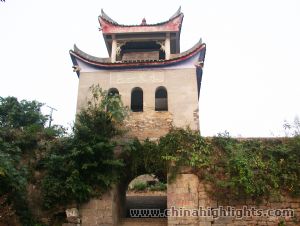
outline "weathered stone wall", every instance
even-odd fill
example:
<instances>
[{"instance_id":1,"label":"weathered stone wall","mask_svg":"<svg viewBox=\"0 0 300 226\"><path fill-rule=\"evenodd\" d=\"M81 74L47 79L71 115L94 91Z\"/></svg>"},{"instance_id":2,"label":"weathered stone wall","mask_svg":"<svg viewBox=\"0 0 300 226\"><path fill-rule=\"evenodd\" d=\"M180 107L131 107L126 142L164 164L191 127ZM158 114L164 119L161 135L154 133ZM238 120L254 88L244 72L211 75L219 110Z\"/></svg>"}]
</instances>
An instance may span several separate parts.
<instances>
[{"instance_id":1,"label":"weathered stone wall","mask_svg":"<svg viewBox=\"0 0 300 226\"><path fill-rule=\"evenodd\" d=\"M125 194L115 187L109 192L105 194L99 199L93 199L88 203L81 206L79 210L81 218L82 226L101 226L138 225L145 226L152 225L160 226L164 225L173 226L226 226L267 225L277 226L282 221L285 223L282 225L300 225L299 221L300 213L300 199L292 198L288 196L283 196L279 199L264 201L259 204L252 201L228 201L226 202L214 199L207 191L208 185L204 184L196 175L186 172L178 175L175 181L168 185L167 194L167 204L170 216L166 219L156 219L152 220L138 219L131 219L125 218L123 213L125 205L121 197L125 198ZM180 216L186 210L198 210L202 208L202 210L215 209L229 206L236 209L242 209L246 207L249 209L252 207L265 211L269 210L288 209L293 209L296 217L271 217L265 216L259 217L252 216L240 218L234 217L217 217L212 214L210 216L198 215L193 215L194 212L190 211L186 216Z\"/></svg>"},{"instance_id":2,"label":"weathered stone wall","mask_svg":"<svg viewBox=\"0 0 300 226\"><path fill-rule=\"evenodd\" d=\"M120 221L122 214L123 209L121 208L125 206L123 202L122 197L123 195L118 186L112 188L111 191L107 192L100 197L102 198L96 198L91 200L87 203L80 206L79 210L81 218L81 226L112 226L121 225Z\"/></svg>"},{"instance_id":3,"label":"weathered stone wall","mask_svg":"<svg viewBox=\"0 0 300 226\"><path fill-rule=\"evenodd\" d=\"M192 174L180 174L173 183L169 183L167 191L167 203L168 209L172 209L173 206L177 209L183 208L190 209L197 209L199 205L198 200L198 189L199 181L197 176ZM184 217L176 216L176 210L174 210L174 217L168 217L168 226L183 225L198 225L198 218ZM180 214L178 211L178 215Z\"/></svg>"},{"instance_id":4,"label":"weathered stone wall","mask_svg":"<svg viewBox=\"0 0 300 226\"><path fill-rule=\"evenodd\" d=\"M264 216L260 217L245 217L241 219L234 217L221 217L217 218L200 216L182 217L168 217L168 226L183 225L188 226L226 226L267 225L279 226L278 225L282 219L285 225L300 225L299 219L300 215L300 199L292 198L287 196L283 196L278 200L263 201L262 203L258 204L252 201L228 202L226 203L223 201L213 199L206 191L206 187L204 183L200 181L196 175L188 173L183 173L178 176L176 180L168 186L168 208L172 209L188 209L211 208L215 209L221 207L225 207L230 206L236 209L242 209L246 206L249 210L252 207L266 211L270 209L274 210L279 209L293 209L296 216L296 218L288 217L268 217ZM176 211L174 211L174 212L176 216ZM298 215L298 221L296 220Z\"/></svg>"},{"instance_id":5,"label":"weathered stone wall","mask_svg":"<svg viewBox=\"0 0 300 226\"><path fill-rule=\"evenodd\" d=\"M82 226L87 226L108 225L113 225L112 199L111 194L105 194L100 198L102 199L93 199L88 202L88 203L81 206L80 211Z\"/></svg>"},{"instance_id":6,"label":"weathered stone wall","mask_svg":"<svg viewBox=\"0 0 300 226\"><path fill-rule=\"evenodd\" d=\"M172 126L173 118L172 120L172 115L168 112L159 112L151 110L146 110L143 112L131 112L127 120L125 121L126 127L128 130L126 136L132 137L136 137L141 140L148 138L151 140L154 140L168 133Z\"/></svg>"},{"instance_id":7,"label":"weathered stone wall","mask_svg":"<svg viewBox=\"0 0 300 226\"><path fill-rule=\"evenodd\" d=\"M110 88L117 88L125 105L126 106L131 107L131 92L133 88L140 87L143 91L143 99L144 111L141 117L149 117L149 111L155 112L155 92L158 87L163 86L167 89L168 97L168 111L172 117L172 122L174 126L179 127L189 126L193 129L197 130L199 126L197 111L198 111L198 99L196 75L195 68L187 68L183 69L162 69L140 70L107 71L83 72L80 74L77 103L77 112L86 105L87 100L90 96L89 87L93 85L99 84L100 87L106 90ZM161 114L152 114L151 118L155 116L161 117Z\"/></svg>"},{"instance_id":8,"label":"weathered stone wall","mask_svg":"<svg viewBox=\"0 0 300 226\"><path fill-rule=\"evenodd\" d=\"M167 219L154 218L142 219L127 218L122 220L120 226L167 226Z\"/></svg>"}]
</instances>

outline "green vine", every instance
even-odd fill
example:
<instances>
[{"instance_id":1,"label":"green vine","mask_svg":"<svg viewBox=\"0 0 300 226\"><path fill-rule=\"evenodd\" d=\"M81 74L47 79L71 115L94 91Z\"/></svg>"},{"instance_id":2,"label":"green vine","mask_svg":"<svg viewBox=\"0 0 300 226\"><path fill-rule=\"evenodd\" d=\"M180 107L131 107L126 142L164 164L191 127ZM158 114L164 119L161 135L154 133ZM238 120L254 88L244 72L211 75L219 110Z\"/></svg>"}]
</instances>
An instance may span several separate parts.
<instances>
[{"instance_id":1,"label":"green vine","mask_svg":"<svg viewBox=\"0 0 300 226\"><path fill-rule=\"evenodd\" d=\"M251 198L258 200L262 198L280 194L282 192L287 192L293 196L300 196L300 136L295 136L290 138L280 139L232 139L227 132L218 136L211 138L203 138L196 132L189 129L174 129L169 133L160 139L157 145L161 152L158 158L165 160L168 166L171 182L183 167L190 167L192 172L196 173L201 179L213 185L213 192L216 196L220 194L220 198L243 199Z\"/></svg>"}]
</instances>

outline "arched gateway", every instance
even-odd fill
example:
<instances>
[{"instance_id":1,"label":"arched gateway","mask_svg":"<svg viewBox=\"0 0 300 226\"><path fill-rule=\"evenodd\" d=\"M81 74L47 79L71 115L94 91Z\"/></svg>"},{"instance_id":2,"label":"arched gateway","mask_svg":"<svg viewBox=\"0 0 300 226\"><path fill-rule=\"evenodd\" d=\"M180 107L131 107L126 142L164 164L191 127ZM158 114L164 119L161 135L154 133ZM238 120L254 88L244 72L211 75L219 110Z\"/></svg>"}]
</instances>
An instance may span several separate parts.
<instances>
[{"instance_id":1,"label":"arched gateway","mask_svg":"<svg viewBox=\"0 0 300 226\"><path fill-rule=\"evenodd\" d=\"M86 105L86 101L89 94L89 87L98 84L102 89L107 90L114 95L119 94L124 104L131 110L129 117L129 134L142 140L146 138L156 139L168 132L171 126L180 127L188 126L194 130L199 130L198 107L198 102L202 77L202 69L204 62L206 46L201 40L187 51L180 52L180 36L183 18L183 13L179 10L165 22L149 25L144 18L140 25L122 25L113 20L102 11L98 19L109 56L108 58L101 58L89 55L81 50L75 45L70 52L74 70L77 74L79 81L77 111ZM128 184L116 186L100 199L93 200L81 207L82 225L122 225L121 219L124 213L125 192ZM167 219L158 219L155 225L167 225ZM142 225L132 221L130 225ZM148 224L145 219L143 225L152 225Z\"/></svg>"}]
</instances>

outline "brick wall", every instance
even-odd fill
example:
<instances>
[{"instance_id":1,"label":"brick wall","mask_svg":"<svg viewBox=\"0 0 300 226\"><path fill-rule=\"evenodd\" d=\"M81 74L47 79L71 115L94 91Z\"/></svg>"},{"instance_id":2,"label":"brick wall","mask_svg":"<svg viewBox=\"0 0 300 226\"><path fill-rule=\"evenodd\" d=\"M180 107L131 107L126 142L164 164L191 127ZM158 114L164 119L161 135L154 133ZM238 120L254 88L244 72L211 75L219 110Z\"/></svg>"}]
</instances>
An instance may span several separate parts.
<instances>
[{"instance_id":1,"label":"brick wall","mask_svg":"<svg viewBox=\"0 0 300 226\"><path fill-rule=\"evenodd\" d=\"M120 218L122 210L124 203L122 203L122 193L120 187L116 186L109 191L104 194L99 198L95 198L91 200L87 203L80 206L79 210L81 218L81 226L113 226L120 225Z\"/></svg>"},{"instance_id":2,"label":"brick wall","mask_svg":"<svg viewBox=\"0 0 300 226\"><path fill-rule=\"evenodd\" d=\"M151 110L144 110L144 112L131 112L128 118L125 122L126 126L127 129L128 127L128 133L125 135L131 137L136 137L141 140L148 138L152 140L158 139L159 137L163 136L168 133L172 125L172 115L168 112L166 112L162 111L162 112Z\"/></svg>"}]
</instances>

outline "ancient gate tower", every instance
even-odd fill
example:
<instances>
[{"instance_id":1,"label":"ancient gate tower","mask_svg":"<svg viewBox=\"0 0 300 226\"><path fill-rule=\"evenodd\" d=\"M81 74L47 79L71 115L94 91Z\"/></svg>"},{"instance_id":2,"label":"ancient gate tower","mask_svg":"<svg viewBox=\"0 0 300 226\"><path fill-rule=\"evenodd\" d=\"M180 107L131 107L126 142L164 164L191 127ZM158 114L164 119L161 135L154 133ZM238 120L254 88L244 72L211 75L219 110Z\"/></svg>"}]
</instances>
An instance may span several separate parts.
<instances>
[{"instance_id":1,"label":"ancient gate tower","mask_svg":"<svg viewBox=\"0 0 300 226\"><path fill-rule=\"evenodd\" d=\"M102 11L99 21L108 53L109 58L101 58L89 55L81 50L76 46L70 52L74 70L79 78L79 84L77 106L77 112L86 105L90 93L89 87L96 84L113 95L118 94L130 110L130 117L126 122L129 129L129 136L136 136L140 139L156 139L167 133L172 125L176 127L189 127L195 130L199 130L198 104L206 46L200 41L187 51L180 52L180 37L183 15L180 9L165 22L154 24L148 24L144 18L139 25L122 25L113 20ZM82 226L88 226L107 225L111 226L128 225L132 226L132 222L128 224L124 220L124 188L118 185L98 199L94 199L80 207L80 213L82 221ZM176 193L170 188L173 198L168 199L168 206L176 203ZM162 219L161 224L155 221L157 225L175 225L168 219ZM144 222L133 225L149 225ZM183 198L180 193L178 201Z\"/></svg>"},{"instance_id":2,"label":"ancient gate tower","mask_svg":"<svg viewBox=\"0 0 300 226\"><path fill-rule=\"evenodd\" d=\"M147 138L157 138L167 133L171 124L177 127L189 126L195 130L199 129L198 104L206 46L200 41L187 51L180 52L180 37L183 15L180 9L165 22L154 24L148 24L144 18L139 25L122 25L113 20L102 11L99 21L109 56L109 58L101 58L89 55L81 50L75 45L70 52L73 63L73 67L79 78L79 84L77 106L77 111L86 104L86 100L89 94L89 87L94 84L99 84L104 89L113 94L120 94L125 105L129 107L131 111L129 120L127 122L132 134L142 139Z\"/></svg>"}]
</instances>

